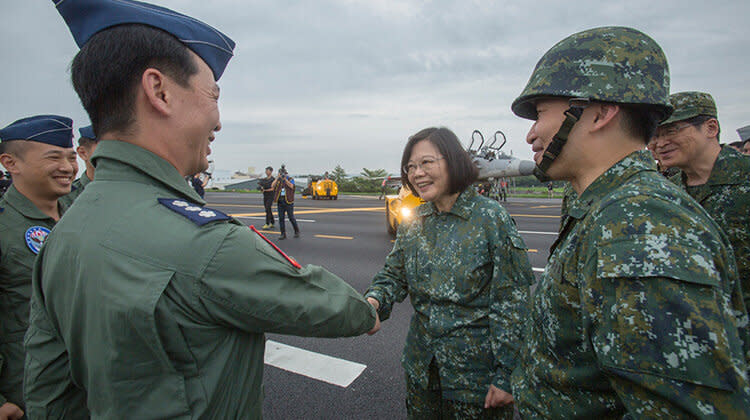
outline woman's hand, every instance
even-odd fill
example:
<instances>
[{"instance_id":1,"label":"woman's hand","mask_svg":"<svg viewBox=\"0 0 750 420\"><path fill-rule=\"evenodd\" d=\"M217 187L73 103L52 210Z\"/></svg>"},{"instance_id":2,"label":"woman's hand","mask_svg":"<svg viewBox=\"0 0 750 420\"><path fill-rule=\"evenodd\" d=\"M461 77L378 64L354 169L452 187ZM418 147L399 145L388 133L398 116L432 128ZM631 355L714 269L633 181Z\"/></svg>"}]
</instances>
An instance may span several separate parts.
<instances>
[{"instance_id":1,"label":"woman's hand","mask_svg":"<svg viewBox=\"0 0 750 420\"><path fill-rule=\"evenodd\" d=\"M485 403L484 408L490 408L501 407L514 402L513 396L510 394L498 388L493 385L491 385L485 399Z\"/></svg>"},{"instance_id":2,"label":"woman's hand","mask_svg":"<svg viewBox=\"0 0 750 420\"><path fill-rule=\"evenodd\" d=\"M374 326L368 333L368 335L372 335L378 332L381 327L381 325L377 311L379 309L380 303L375 299L371 297L368 297L367 300L375 309L376 311L376 322Z\"/></svg>"}]
</instances>

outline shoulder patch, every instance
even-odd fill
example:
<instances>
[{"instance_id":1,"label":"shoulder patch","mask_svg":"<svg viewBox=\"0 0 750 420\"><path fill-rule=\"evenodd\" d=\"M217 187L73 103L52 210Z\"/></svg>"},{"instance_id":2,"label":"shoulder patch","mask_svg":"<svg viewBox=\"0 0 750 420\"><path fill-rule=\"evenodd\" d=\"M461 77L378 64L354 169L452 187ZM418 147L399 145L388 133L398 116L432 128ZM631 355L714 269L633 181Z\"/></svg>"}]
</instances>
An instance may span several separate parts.
<instances>
[{"instance_id":1,"label":"shoulder patch","mask_svg":"<svg viewBox=\"0 0 750 420\"><path fill-rule=\"evenodd\" d=\"M301 270L302 266L298 262L289 256L285 253L273 243L265 236L261 233L252 225L248 227L254 232L260 236L263 240L269 244L285 259L294 267Z\"/></svg>"},{"instance_id":2,"label":"shoulder patch","mask_svg":"<svg viewBox=\"0 0 750 420\"><path fill-rule=\"evenodd\" d=\"M159 203L173 211L187 218L199 226L202 226L210 222L222 220L230 220L231 217L220 211L195 205L185 200L165 198L158 198Z\"/></svg>"},{"instance_id":3,"label":"shoulder patch","mask_svg":"<svg viewBox=\"0 0 750 420\"><path fill-rule=\"evenodd\" d=\"M26 230L25 235L25 239L26 243L29 248L34 254L38 254L41 248L50 232L48 228L41 226L33 226Z\"/></svg>"}]
</instances>

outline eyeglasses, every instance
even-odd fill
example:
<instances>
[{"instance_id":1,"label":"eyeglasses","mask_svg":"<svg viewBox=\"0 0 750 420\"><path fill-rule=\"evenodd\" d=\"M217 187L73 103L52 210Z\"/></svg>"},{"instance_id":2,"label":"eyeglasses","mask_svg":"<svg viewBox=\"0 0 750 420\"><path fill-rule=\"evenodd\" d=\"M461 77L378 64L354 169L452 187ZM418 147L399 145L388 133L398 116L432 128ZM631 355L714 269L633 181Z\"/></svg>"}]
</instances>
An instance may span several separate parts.
<instances>
[{"instance_id":1,"label":"eyeglasses","mask_svg":"<svg viewBox=\"0 0 750 420\"><path fill-rule=\"evenodd\" d=\"M419 168L426 172L429 172L434 169L437 165L438 160L444 159L444 157L433 157L429 156L425 157L418 163L410 162L401 169L408 175L413 174Z\"/></svg>"},{"instance_id":2,"label":"eyeglasses","mask_svg":"<svg viewBox=\"0 0 750 420\"><path fill-rule=\"evenodd\" d=\"M679 133L679 132L688 127L693 126L693 124L686 123L684 124L672 124L668 126L663 128L659 128L656 133L656 138L669 138L673 137Z\"/></svg>"}]
</instances>

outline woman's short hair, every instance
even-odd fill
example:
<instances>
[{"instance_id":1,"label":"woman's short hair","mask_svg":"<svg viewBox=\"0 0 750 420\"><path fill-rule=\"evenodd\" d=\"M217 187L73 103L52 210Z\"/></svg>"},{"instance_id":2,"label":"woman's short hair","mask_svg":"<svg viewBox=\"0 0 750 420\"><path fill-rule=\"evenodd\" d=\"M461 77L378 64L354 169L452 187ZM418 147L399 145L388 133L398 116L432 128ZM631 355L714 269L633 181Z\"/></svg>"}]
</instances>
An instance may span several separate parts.
<instances>
[{"instance_id":1,"label":"woman's short hair","mask_svg":"<svg viewBox=\"0 0 750 420\"><path fill-rule=\"evenodd\" d=\"M478 170L471 157L463 147L455 134L446 127L430 127L419 131L410 137L404 149L401 162L401 172L402 184L408 187L414 195L419 196L418 192L408 180L408 175L404 169L410 159L414 145L423 140L429 141L436 147L444 159L448 170L449 180L448 184L449 194L462 192L478 179Z\"/></svg>"}]
</instances>

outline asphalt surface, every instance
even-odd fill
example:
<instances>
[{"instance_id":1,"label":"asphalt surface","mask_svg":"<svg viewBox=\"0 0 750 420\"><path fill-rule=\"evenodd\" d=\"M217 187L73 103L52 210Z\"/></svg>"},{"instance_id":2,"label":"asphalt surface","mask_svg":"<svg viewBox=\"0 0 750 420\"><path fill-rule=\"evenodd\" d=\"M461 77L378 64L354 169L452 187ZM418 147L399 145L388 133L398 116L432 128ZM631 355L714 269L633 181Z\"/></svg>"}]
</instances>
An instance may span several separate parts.
<instances>
[{"instance_id":1,"label":"asphalt surface","mask_svg":"<svg viewBox=\"0 0 750 420\"><path fill-rule=\"evenodd\" d=\"M400 358L412 311L410 304L406 301L395 306L390 319L384 322L381 331L374 335L340 339L307 338L269 334L268 338L285 344L367 365L365 370L347 389L266 365L264 377L265 386L264 419L398 419L405 418L405 390ZM278 219L275 231L265 232L266 236L300 263L320 265L339 276L359 291L364 292L375 274L381 269L386 256L393 246L392 237L386 232L384 202L374 197L350 196L341 195L336 201L315 201L297 197L295 212L302 234L300 238L291 238L292 226L287 222L288 239L279 241ZM529 250L529 258L537 276L544 267L550 246L556 237L559 224L560 200L510 198L504 205L513 217ZM209 206L233 215L246 224L259 228L265 223L261 194L221 193L208 192L206 197Z\"/></svg>"}]
</instances>

